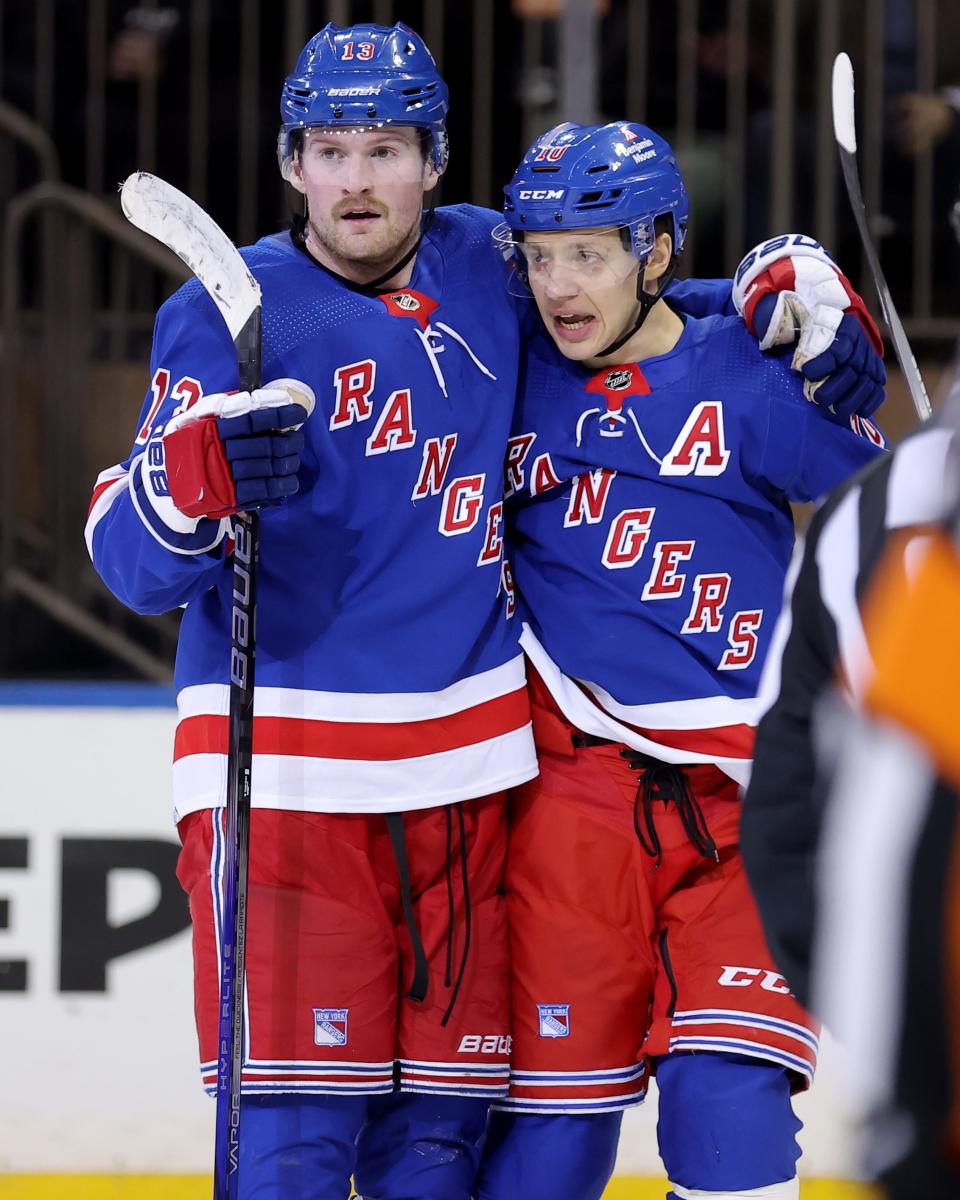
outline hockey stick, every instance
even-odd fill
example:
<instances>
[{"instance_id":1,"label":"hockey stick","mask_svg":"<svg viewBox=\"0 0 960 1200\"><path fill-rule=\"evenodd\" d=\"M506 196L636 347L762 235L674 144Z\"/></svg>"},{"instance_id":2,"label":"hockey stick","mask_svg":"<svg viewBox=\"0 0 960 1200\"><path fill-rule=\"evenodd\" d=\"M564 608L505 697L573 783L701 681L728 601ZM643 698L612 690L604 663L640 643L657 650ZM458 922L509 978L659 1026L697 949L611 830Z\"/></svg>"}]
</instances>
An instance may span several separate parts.
<instances>
[{"instance_id":1,"label":"hockey stick","mask_svg":"<svg viewBox=\"0 0 960 1200\"><path fill-rule=\"evenodd\" d=\"M259 515L255 512L236 514L234 531L227 815L224 906L221 919L220 956L221 960L214 1191L214 1200L234 1200L239 1194L239 1143L245 971L245 950L251 793L256 594L259 551ZM253 391L261 383L261 292L234 245L209 215L191 199L161 179L140 171L128 177L121 190L123 212L134 225L164 243L188 265L219 308L236 347L240 390Z\"/></svg>"},{"instance_id":2,"label":"hockey stick","mask_svg":"<svg viewBox=\"0 0 960 1200\"><path fill-rule=\"evenodd\" d=\"M923 421L929 420L932 412L926 389L888 287L867 225L865 209L857 170L853 68L847 53L839 53L834 61L832 79L832 103L834 132L849 200L898 361L918 416Z\"/></svg>"}]
</instances>

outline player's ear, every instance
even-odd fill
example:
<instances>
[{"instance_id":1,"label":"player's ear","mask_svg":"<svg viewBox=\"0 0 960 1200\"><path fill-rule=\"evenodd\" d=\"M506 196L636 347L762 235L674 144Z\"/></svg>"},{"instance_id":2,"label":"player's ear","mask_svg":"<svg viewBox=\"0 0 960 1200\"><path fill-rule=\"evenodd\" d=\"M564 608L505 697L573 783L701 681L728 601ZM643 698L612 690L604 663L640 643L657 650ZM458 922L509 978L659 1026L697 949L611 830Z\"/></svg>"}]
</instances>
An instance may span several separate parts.
<instances>
[{"instance_id":1,"label":"player's ear","mask_svg":"<svg viewBox=\"0 0 960 1200\"><path fill-rule=\"evenodd\" d=\"M658 279L666 270L671 260L673 252L672 236L668 233L664 232L656 236L654 244L646 260L644 275L645 281Z\"/></svg>"},{"instance_id":2,"label":"player's ear","mask_svg":"<svg viewBox=\"0 0 960 1200\"><path fill-rule=\"evenodd\" d=\"M433 162L432 154L424 161L423 184L423 188L424 192L430 192L437 186L440 177Z\"/></svg>"},{"instance_id":3,"label":"player's ear","mask_svg":"<svg viewBox=\"0 0 960 1200\"><path fill-rule=\"evenodd\" d=\"M299 151L294 151L288 177L289 184L296 190L302 194L306 194L306 187L303 177L303 172L302 163Z\"/></svg>"}]
</instances>

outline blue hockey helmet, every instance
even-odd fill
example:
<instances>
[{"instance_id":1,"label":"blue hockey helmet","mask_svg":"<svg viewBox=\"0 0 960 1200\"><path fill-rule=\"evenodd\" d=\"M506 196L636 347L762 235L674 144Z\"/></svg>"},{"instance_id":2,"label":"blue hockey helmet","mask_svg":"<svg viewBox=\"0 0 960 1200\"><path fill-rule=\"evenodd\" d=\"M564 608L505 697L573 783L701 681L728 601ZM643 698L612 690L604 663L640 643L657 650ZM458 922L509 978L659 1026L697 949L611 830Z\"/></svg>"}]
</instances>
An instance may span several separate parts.
<instances>
[{"instance_id":1,"label":"blue hockey helmet","mask_svg":"<svg viewBox=\"0 0 960 1200\"><path fill-rule=\"evenodd\" d=\"M283 178L288 178L293 156L293 134L306 128L408 126L429 131L432 163L439 174L446 169L448 153L445 119L448 108L448 90L424 41L402 21L391 27L367 23L342 28L330 22L302 49L292 74L285 79L281 101L281 128L278 140L278 157Z\"/></svg>"},{"instance_id":2,"label":"blue hockey helmet","mask_svg":"<svg viewBox=\"0 0 960 1200\"><path fill-rule=\"evenodd\" d=\"M599 125L581 125L569 122L559 125L539 137L528 149L511 182L505 187L504 222L517 242L525 232L550 232L590 228L619 227L630 231L629 246L642 263L654 245L654 220L661 216L670 218L674 255L682 249L689 216L688 195L671 146L648 127L627 121Z\"/></svg>"}]
</instances>

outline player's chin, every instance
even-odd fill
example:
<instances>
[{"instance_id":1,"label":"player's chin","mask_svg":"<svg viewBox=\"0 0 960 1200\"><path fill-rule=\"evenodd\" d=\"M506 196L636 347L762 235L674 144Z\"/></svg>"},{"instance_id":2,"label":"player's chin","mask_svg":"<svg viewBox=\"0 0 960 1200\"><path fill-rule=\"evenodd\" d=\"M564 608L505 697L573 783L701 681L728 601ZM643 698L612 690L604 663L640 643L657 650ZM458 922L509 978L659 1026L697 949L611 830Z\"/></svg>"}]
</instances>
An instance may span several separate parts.
<instances>
[{"instance_id":1,"label":"player's chin","mask_svg":"<svg viewBox=\"0 0 960 1200\"><path fill-rule=\"evenodd\" d=\"M395 245L399 240L395 231L390 228L381 217L375 221L350 223L343 222L338 232L338 241L359 257L377 257L390 254Z\"/></svg>"},{"instance_id":2,"label":"player's chin","mask_svg":"<svg viewBox=\"0 0 960 1200\"><path fill-rule=\"evenodd\" d=\"M548 331L552 339L559 350L564 356L572 361L583 362L593 358L601 348L602 339L597 336L593 336L584 341L574 341L564 337L554 326L549 326Z\"/></svg>"}]
</instances>

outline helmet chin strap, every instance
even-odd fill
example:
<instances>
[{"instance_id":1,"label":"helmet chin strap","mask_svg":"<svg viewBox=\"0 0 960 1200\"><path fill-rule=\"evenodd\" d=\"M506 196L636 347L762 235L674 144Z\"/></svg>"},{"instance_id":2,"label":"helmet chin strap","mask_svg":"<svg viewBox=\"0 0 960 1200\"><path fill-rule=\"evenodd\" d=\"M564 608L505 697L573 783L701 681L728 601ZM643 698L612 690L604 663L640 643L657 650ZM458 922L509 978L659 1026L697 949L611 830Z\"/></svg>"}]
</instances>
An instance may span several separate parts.
<instances>
[{"instance_id":1,"label":"helmet chin strap","mask_svg":"<svg viewBox=\"0 0 960 1200\"><path fill-rule=\"evenodd\" d=\"M423 216L418 237L401 259L385 272L372 281L368 282L365 286L371 289L379 288L403 269L417 254L424 236L431 226L435 216L435 211L431 204Z\"/></svg>"},{"instance_id":2,"label":"helmet chin strap","mask_svg":"<svg viewBox=\"0 0 960 1200\"><path fill-rule=\"evenodd\" d=\"M678 264L676 255L674 255L660 279L659 285L655 293L647 293L643 287L645 268L643 263L639 264L636 287L639 310L634 321L623 334L594 357L603 358L615 353L634 336L644 323L652 308L661 297L675 276Z\"/></svg>"}]
</instances>

